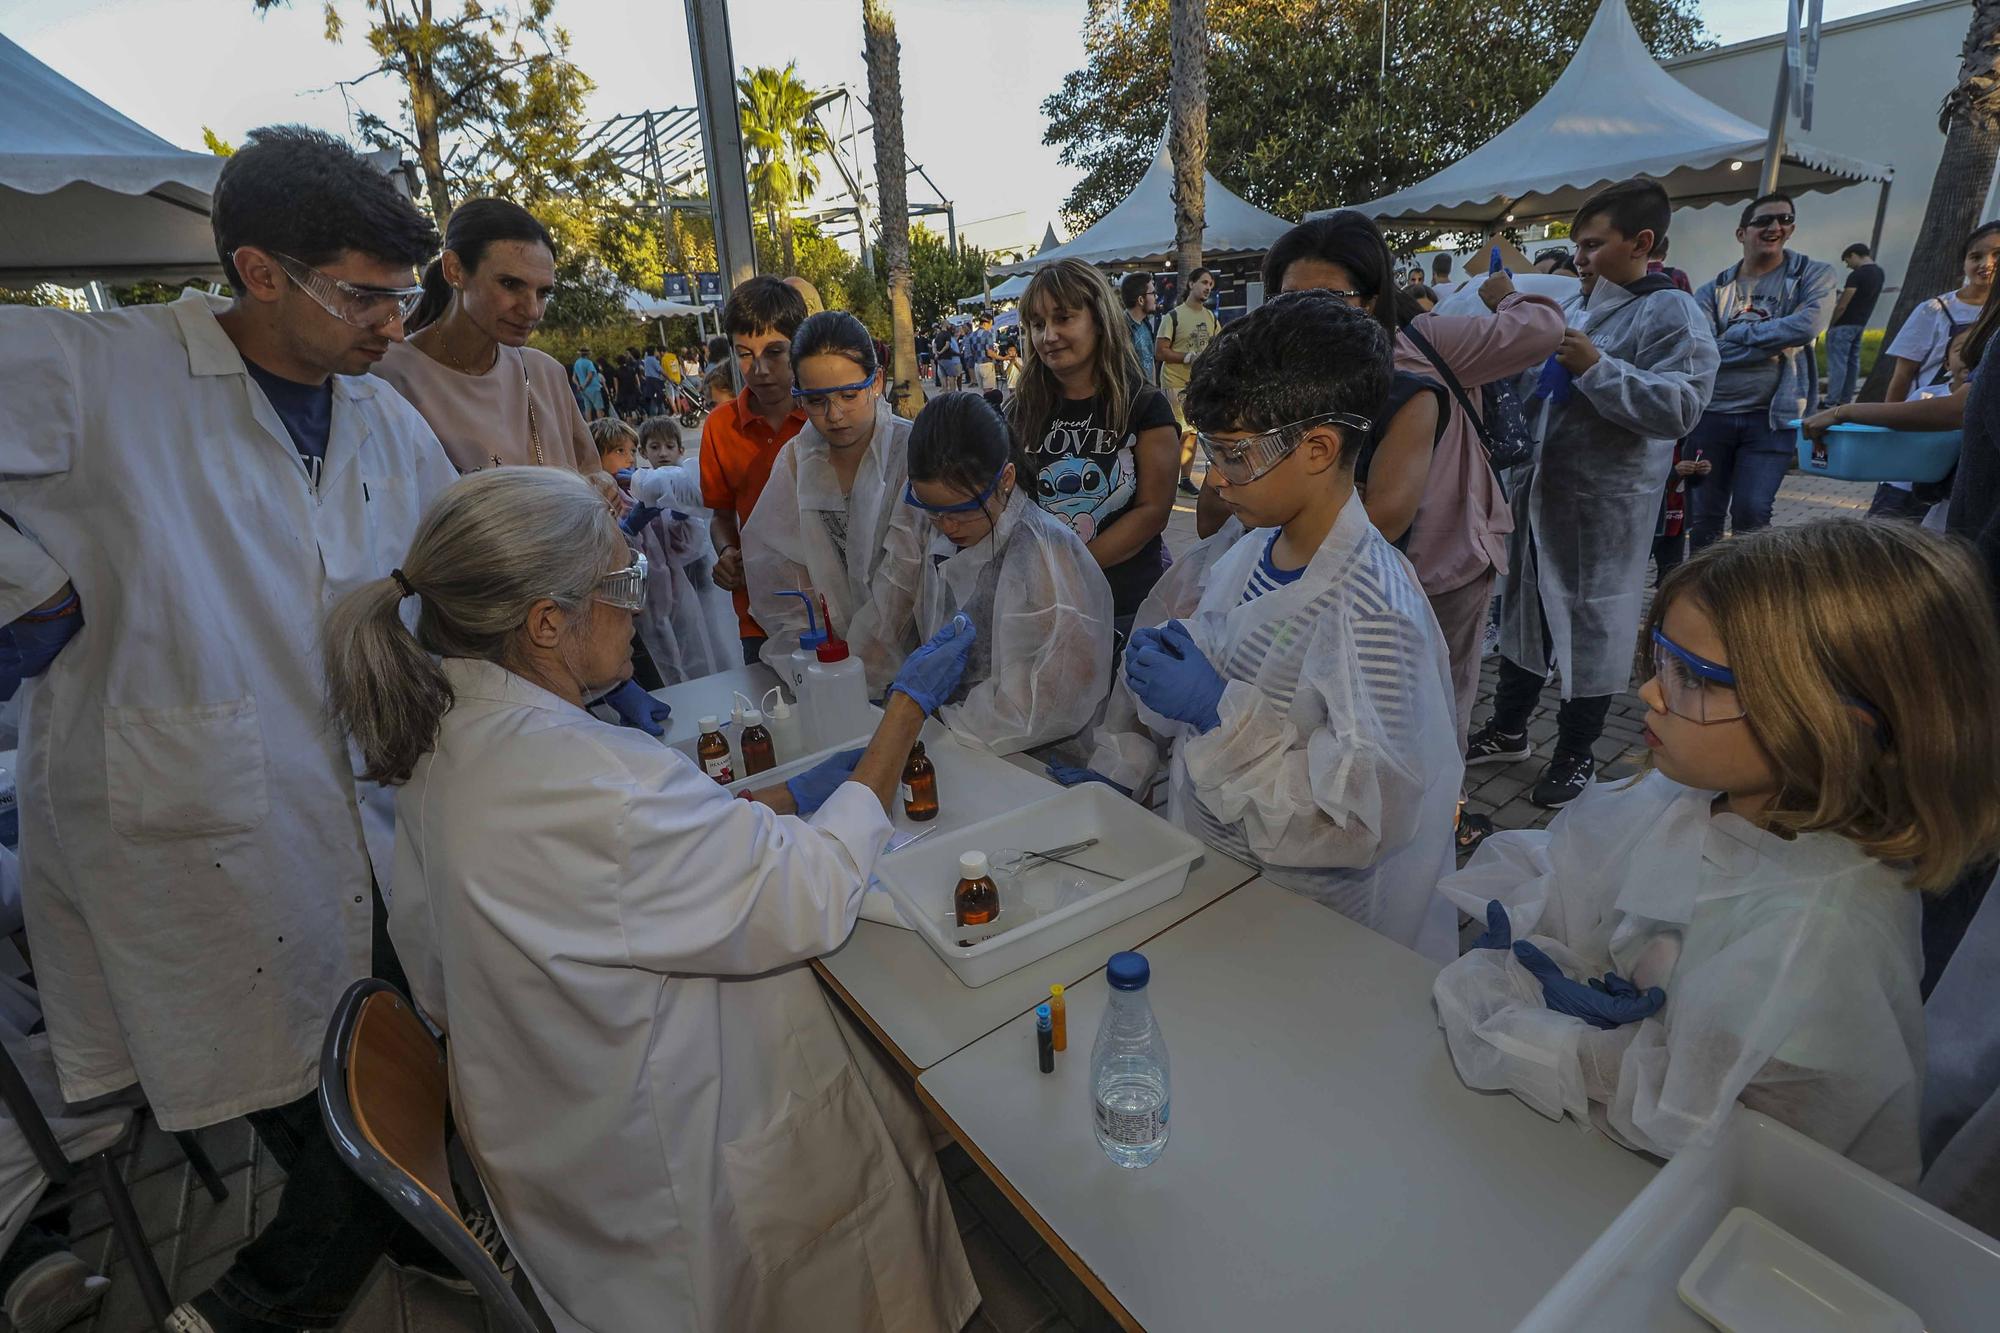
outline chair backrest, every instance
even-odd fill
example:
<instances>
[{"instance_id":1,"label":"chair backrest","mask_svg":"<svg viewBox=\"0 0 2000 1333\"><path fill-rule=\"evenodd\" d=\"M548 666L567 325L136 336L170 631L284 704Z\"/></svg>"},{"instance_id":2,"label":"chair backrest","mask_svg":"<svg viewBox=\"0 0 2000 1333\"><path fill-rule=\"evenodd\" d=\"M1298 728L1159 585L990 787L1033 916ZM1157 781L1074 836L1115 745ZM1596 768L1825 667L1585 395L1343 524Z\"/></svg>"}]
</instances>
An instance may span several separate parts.
<instances>
[{"instance_id":1,"label":"chair backrest","mask_svg":"<svg viewBox=\"0 0 2000 1333\"><path fill-rule=\"evenodd\" d=\"M541 1328L516 1296L493 1259L463 1223L451 1184L447 1146L448 1084L444 1051L405 996L388 982L366 978L353 984L341 999L329 1027L322 1055L319 1097L329 1135L341 1157L476 1288L488 1312L506 1333L540 1333Z\"/></svg>"}]
</instances>

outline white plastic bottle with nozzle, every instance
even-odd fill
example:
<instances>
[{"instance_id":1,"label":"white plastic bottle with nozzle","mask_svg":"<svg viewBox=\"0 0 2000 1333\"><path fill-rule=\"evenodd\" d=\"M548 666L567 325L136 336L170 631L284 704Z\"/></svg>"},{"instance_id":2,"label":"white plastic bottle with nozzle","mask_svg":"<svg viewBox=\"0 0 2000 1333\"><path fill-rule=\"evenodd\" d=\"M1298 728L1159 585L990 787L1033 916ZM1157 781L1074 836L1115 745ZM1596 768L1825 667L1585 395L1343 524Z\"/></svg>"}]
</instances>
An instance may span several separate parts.
<instances>
[{"instance_id":1,"label":"white plastic bottle with nozzle","mask_svg":"<svg viewBox=\"0 0 2000 1333\"><path fill-rule=\"evenodd\" d=\"M747 714L757 711L752 701L740 691L731 691L734 698L731 714L731 724L725 737L729 744L735 773L741 775L744 771L741 738L746 725Z\"/></svg>"},{"instance_id":2,"label":"white plastic bottle with nozzle","mask_svg":"<svg viewBox=\"0 0 2000 1333\"><path fill-rule=\"evenodd\" d=\"M810 740L815 751L858 743L872 733L876 723L868 702L865 669L860 661L850 655L846 641L830 637L818 647L814 664L808 668L802 698Z\"/></svg>"},{"instance_id":3,"label":"white plastic bottle with nozzle","mask_svg":"<svg viewBox=\"0 0 2000 1333\"><path fill-rule=\"evenodd\" d=\"M817 649L828 637L814 614L812 597L803 590L784 590L776 595L799 597L805 604L808 617L808 628L800 633L798 647L780 659L776 665L780 675L791 688L793 696L803 705L805 676L807 669L817 661Z\"/></svg>"},{"instance_id":4,"label":"white plastic bottle with nozzle","mask_svg":"<svg viewBox=\"0 0 2000 1333\"><path fill-rule=\"evenodd\" d=\"M783 765L798 759L811 752L807 747L803 715L786 701L784 686L774 686L763 695L765 726L771 735L777 763Z\"/></svg>"}]
</instances>

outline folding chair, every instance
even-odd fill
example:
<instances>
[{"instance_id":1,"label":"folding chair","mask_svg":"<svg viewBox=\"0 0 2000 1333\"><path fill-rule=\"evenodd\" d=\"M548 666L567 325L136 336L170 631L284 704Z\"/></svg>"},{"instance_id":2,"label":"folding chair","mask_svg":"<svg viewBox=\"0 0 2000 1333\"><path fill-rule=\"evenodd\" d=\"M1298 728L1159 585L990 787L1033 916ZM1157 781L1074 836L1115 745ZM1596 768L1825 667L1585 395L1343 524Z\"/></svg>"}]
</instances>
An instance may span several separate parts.
<instances>
[{"instance_id":1,"label":"folding chair","mask_svg":"<svg viewBox=\"0 0 2000 1333\"><path fill-rule=\"evenodd\" d=\"M516 1294L489 1252L466 1226L452 1186L447 1145L448 1084L444 1051L405 996L387 981L365 979L355 982L343 996L330 1023L322 1055L319 1093L325 1123L335 1148L351 1168L473 1285L492 1322L503 1333L547 1333Z\"/></svg>"},{"instance_id":2,"label":"folding chair","mask_svg":"<svg viewBox=\"0 0 2000 1333\"><path fill-rule=\"evenodd\" d=\"M72 1200L96 1189L104 1194L114 1235L130 1261L143 1300L156 1327L161 1327L174 1306L113 1153L134 1138L139 1110L134 1110L132 1123L120 1140L81 1162L71 1162L49 1125L27 1081L5 1046L0 1044L0 1098L30 1146L40 1168L50 1178L53 1198L46 1195L40 1207ZM229 1196L215 1167L190 1132L174 1136L206 1189L218 1203ZM86 1169L95 1179L81 1179Z\"/></svg>"}]
</instances>

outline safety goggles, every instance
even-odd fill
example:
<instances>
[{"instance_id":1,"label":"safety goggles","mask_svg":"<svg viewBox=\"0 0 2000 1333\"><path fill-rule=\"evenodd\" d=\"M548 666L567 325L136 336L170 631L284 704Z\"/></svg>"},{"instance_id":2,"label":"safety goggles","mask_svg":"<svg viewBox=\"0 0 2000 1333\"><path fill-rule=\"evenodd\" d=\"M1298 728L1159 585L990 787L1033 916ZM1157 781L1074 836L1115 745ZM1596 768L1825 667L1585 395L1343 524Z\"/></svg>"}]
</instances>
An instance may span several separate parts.
<instances>
[{"instance_id":1,"label":"safety goggles","mask_svg":"<svg viewBox=\"0 0 2000 1333\"><path fill-rule=\"evenodd\" d=\"M374 330L393 320L407 320L423 298L422 285L397 288L362 287L326 275L296 259L272 250L271 255L294 283L333 317L358 328Z\"/></svg>"},{"instance_id":2,"label":"safety goggles","mask_svg":"<svg viewBox=\"0 0 2000 1333\"><path fill-rule=\"evenodd\" d=\"M994 494L1005 472L1004 464L991 483L973 499L947 506L935 506L925 503L916 496L912 484L906 482L904 503L934 518L961 516L984 510L986 503Z\"/></svg>"},{"instance_id":3,"label":"safety goggles","mask_svg":"<svg viewBox=\"0 0 2000 1333\"><path fill-rule=\"evenodd\" d=\"M623 569L608 573L601 578L593 599L621 610L635 613L643 608L648 565L646 555L634 551L632 564Z\"/></svg>"},{"instance_id":4,"label":"safety goggles","mask_svg":"<svg viewBox=\"0 0 2000 1333\"><path fill-rule=\"evenodd\" d=\"M1773 227L1791 228L1795 225L1796 215L1790 212L1753 217L1745 228L1751 230L1761 230Z\"/></svg>"},{"instance_id":5,"label":"safety goggles","mask_svg":"<svg viewBox=\"0 0 2000 1333\"><path fill-rule=\"evenodd\" d=\"M1747 717L1737 692L1735 675L1730 668L1701 657L1666 637L1657 627L1651 633L1653 664L1667 712L1704 726ZM1888 745L1887 726L1878 709L1866 701L1850 695L1841 695L1842 702L1867 716L1879 744Z\"/></svg>"},{"instance_id":6,"label":"safety goggles","mask_svg":"<svg viewBox=\"0 0 2000 1333\"><path fill-rule=\"evenodd\" d=\"M852 410L865 402L865 391L875 384L879 371L857 382L822 390L805 390L795 386L791 391L792 398L810 415L823 415L831 404L836 404L844 410Z\"/></svg>"},{"instance_id":7,"label":"safety goggles","mask_svg":"<svg viewBox=\"0 0 2000 1333\"><path fill-rule=\"evenodd\" d=\"M1223 440L1197 431L1196 437L1212 470L1228 485L1244 485L1253 482L1273 469L1292 453L1310 429L1321 424L1333 424L1364 435L1373 427L1369 420L1349 414L1329 413L1286 424L1266 432L1237 439Z\"/></svg>"}]
</instances>

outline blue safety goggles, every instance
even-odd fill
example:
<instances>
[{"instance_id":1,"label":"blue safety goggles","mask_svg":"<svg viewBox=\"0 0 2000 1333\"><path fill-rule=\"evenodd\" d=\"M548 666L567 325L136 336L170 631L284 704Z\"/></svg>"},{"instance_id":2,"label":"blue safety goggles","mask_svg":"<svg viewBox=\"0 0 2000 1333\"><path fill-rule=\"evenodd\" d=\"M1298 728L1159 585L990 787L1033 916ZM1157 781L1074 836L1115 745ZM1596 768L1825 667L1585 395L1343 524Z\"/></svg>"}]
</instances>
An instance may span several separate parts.
<instances>
[{"instance_id":1,"label":"blue safety goggles","mask_svg":"<svg viewBox=\"0 0 2000 1333\"><path fill-rule=\"evenodd\" d=\"M1651 631L1654 670L1668 712L1702 725L1741 719L1747 715L1737 693L1737 680L1731 668L1711 661L1670 640L1658 627ZM1842 702L1868 716L1879 744L1887 745L1887 727L1878 709L1866 701L1850 695L1841 695Z\"/></svg>"},{"instance_id":2,"label":"blue safety goggles","mask_svg":"<svg viewBox=\"0 0 2000 1333\"><path fill-rule=\"evenodd\" d=\"M963 515L983 510L987 502L994 494L1005 471L1005 464L987 487L971 500L945 506L933 506L925 503L916 496L912 484L906 482L904 503L934 517Z\"/></svg>"},{"instance_id":3,"label":"blue safety goggles","mask_svg":"<svg viewBox=\"0 0 2000 1333\"><path fill-rule=\"evenodd\" d=\"M858 405L860 393L874 385L879 375L879 370L856 382L826 389L804 390L795 385L790 391L793 399L809 412L823 412L836 395L843 408Z\"/></svg>"}]
</instances>

